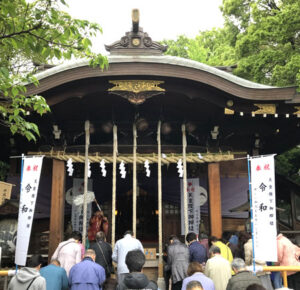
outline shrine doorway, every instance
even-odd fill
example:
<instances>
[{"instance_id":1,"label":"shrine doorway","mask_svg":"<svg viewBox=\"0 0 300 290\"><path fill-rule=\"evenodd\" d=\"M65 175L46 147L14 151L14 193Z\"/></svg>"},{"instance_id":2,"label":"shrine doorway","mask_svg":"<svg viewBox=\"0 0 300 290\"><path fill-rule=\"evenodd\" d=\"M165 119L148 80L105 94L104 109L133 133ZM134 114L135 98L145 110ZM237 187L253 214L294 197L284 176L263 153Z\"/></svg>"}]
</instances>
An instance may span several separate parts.
<instances>
[{"instance_id":1,"label":"shrine doorway","mask_svg":"<svg viewBox=\"0 0 300 290\"><path fill-rule=\"evenodd\" d=\"M157 244L158 240L158 218L157 201L156 192L154 193L146 191L142 186L137 186L137 202L136 237L144 243ZM125 231L132 229L132 189L122 194L117 198L116 217L116 239L122 238Z\"/></svg>"}]
</instances>

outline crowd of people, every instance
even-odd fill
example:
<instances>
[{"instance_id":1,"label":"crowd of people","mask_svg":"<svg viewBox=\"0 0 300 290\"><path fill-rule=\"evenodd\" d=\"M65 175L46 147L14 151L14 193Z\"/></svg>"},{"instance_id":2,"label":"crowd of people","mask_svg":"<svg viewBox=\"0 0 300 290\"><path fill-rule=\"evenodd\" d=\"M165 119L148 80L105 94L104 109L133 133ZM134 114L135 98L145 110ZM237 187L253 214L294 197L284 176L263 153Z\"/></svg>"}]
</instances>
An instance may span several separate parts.
<instances>
[{"instance_id":1,"label":"crowd of people","mask_svg":"<svg viewBox=\"0 0 300 290\"><path fill-rule=\"evenodd\" d=\"M156 282L151 280L142 272L145 262L144 249L142 243L136 239L131 231L126 231L123 238L117 241L113 250L110 244L106 242L106 235L101 231L94 235L95 240L90 243L88 249L84 249L81 243L81 234L74 231L69 239L60 243L54 253L48 266L42 267L43 261L41 255L34 255L29 259L26 267L21 268L11 280L8 289L13 290L63 290L67 289L76 290L90 289L94 290L103 288L120 290L131 289L158 289ZM222 239L202 235L198 238L196 234L191 232L186 235L186 244L180 241L179 237L171 236L167 245L165 255L164 277L167 290L264 290L282 289L282 279L279 271L271 277L271 273L262 271L262 267L256 267L259 271L253 272L253 252L251 235L245 232L237 234L223 235ZM280 233L277 238L278 252L278 265L300 266L300 248ZM289 286L296 290L300 289L300 273L289 272L288 277ZM117 279L115 284L109 284L111 274L115 271L112 262L117 265ZM266 261L254 260L257 266L266 266Z\"/></svg>"},{"instance_id":2,"label":"crowd of people","mask_svg":"<svg viewBox=\"0 0 300 290\"><path fill-rule=\"evenodd\" d=\"M244 232L237 233L224 233L222 239L200 235L198 241L195 233L190 233L186 235L187 246L174 236L170 237L170 244L167 249L167 254L165 270L166 285L170 276L172 283L172 290L182 289L186 290L188 282L195 281L200 282L204 290L246 290L252 283L263 288L252 288L255 289L264 289L268 290L279 289L283 287L281 272L276 272L272 273L263 271L261 266L266 266L267 262L255 259L256 272L254 274L252 239L251 234ZM278 261L275 265L284 266L300 266L300 248L280 233L277 238L278 256ZM300 290L300 273L288 272L288 285L293 289Z\"/></svg>"}]
</instances>

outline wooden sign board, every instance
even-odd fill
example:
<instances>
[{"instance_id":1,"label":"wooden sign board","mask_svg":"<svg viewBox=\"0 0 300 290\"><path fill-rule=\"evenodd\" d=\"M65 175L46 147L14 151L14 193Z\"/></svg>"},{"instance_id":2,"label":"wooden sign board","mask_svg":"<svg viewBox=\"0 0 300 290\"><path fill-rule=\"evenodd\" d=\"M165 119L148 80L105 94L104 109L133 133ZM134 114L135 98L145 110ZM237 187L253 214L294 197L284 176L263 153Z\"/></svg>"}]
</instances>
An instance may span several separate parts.
<instances>
[{"instance_id":1,"label":"wooden sign board","mask_svg":"<svg viewBox=\"0 0 300 290\"><path fill-rule=\"evenodd\" d=\"M144 253L147 261L148 260L155 260L156 258L156 248L144 248Z\"/></svg>"},{"instance_id":2,"label":"wooden sign board","mask_svg":"<svg viewBox=\"0 0 300 290\"><path fill-rule=\"evenodd\" d=\"M0 181L0 205L1 205L5 202L6 198L8 201L11 197L11 193L12 187L13 185L9 183L7 183Z\"/></svg>"}]
</instances>

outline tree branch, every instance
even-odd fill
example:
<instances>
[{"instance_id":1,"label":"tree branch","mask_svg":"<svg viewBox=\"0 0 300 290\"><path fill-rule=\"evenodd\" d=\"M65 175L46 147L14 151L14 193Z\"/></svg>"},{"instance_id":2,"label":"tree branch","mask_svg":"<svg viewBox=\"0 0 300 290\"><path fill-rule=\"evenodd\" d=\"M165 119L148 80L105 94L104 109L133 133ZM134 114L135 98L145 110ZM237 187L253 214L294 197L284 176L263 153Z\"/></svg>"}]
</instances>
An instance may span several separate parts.
<instances>
[{"instance_id":1,"label":"tree branch","mask_svg":"<svg viewBox=\"0 0 300 290\"><path fill-rule=\"evenodd\" d=\"M69 45L61 43L56 42L51 40L48 40L35 34L31 32L29 32L29 34L37 38L38 39L43 41L49 44L53 44L59 46L69 48L73 48L77 50L81 50L80 49L79 47L75 47L75 46L71 44Z\"/></svg>"},{"instance_id":2,"label":"tree branch","mask_svg":"<svg viewBox=\"0 0 300 290\"><path fill-rule=\"evenodd\" d=\"M15 36L29 33L32 31L36 30L42 27L42 23L39 23L39 24L27 30L23 30L23 31L16 32L6 35L0 36L0 39L10 38Z\"/></svg>"}]
</instances>

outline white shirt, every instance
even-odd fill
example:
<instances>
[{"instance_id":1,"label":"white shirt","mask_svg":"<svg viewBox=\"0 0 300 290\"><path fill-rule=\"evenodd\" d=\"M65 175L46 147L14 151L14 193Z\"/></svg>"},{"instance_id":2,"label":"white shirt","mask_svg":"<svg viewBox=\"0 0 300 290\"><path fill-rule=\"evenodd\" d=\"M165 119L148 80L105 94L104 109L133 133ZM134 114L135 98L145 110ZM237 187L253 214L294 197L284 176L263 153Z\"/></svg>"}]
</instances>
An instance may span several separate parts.
<instances>
[{"instance_id":1,"label":"white shirt","mask_svg":"<svg viewBox=\"0 0 300 290\"><path fill-rule=\"evenodd\" d=\"M113 252L112 256L112 260L117 263L117 268L118 274L126 273L130 273L125 263L125 259L128 252L132 250L136 250L138 249L142 251L144 254L144 250L142 245L140 241L129 234L127 234L121 239L116 242Z\"/></svg>"}]
</instances>

